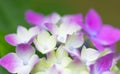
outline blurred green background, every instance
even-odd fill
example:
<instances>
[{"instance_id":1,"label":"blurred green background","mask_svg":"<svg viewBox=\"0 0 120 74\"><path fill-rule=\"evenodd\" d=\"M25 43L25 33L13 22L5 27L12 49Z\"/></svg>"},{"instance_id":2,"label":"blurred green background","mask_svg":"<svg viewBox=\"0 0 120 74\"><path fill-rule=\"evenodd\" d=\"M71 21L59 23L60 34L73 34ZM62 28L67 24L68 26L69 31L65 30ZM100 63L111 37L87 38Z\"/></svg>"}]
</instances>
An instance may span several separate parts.
<instances>
[{"instance_id":1,"label":"blurred green background","mask_svg":"<svg viewBox=\"0 0 120 74\"><path fill-rule=\"evenodd\" d=\"M26 21L24 15L25 11L29 9L31 9L35 11L46 15L51 13L53 12L57 12L62 15L68 14L83 13L83 15L85 15L87 11L91 8L93 8L100 14L102 18L104 23L107 23L119 28L120 28L120 0L0 0L0 57L4 56L6 54L11 51L15 51L15 47L13 47L6 42L5 43L4 37L6 34L11 33L15 33L18 25L22 25L26 27L30 27L30 26ZM0 74L10 74L7 71L0 67ZM119 46L120 44L118 44L118 50L120 49Z\"/></svg>"}]
</instances>

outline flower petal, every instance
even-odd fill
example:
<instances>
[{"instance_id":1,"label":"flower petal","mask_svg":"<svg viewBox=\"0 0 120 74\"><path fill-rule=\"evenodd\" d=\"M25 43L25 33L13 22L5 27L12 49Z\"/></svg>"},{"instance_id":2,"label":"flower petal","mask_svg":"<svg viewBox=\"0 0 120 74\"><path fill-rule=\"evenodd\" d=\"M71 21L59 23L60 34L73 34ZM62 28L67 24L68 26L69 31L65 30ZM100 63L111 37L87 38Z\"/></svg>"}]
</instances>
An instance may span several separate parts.
<instances>
[{"instance_id":1,"label":"flower petal","mask_svg":"<svg viewBox=\"0 0 120 74\"><path fill-rule=\"evenodd\" d=\"M9 34L5 36L5 40L10 44L14 46L18 45L20 41L19 40L17 35L15 34Z\"/></svg>"},{"instance_id":2,"label":"flower petal","mask_svg":"<svg viewBox=\"0 0 120 74\"><path fill-rule=\"evenodd\" d=\"M65 43L67 38L67 35L72 35L72 34L77 32L81 30L81 27L78 25L65 23L62 23L59 27L57 31L56 32L58 33L56 33L58 37L57 36L58 41L63 42L61 43ZM68 27L69 27L69 28L68 29Z\"/></svg>"},{"instance_id":3,"label":"flower petal","mask_svg":"<svg viewBox=\"0 0 120 74\"><path fill-rule=\"evenodd\" d=\"M57 13L53 13L48 17L51 17L51 23L55 25L57 25L57 22L58 24L61 19L61 16Z\"/></svg>"},{"instance_id":4,"label":"flower petal","mask_svg":"<svg viewBox=\"0 0 120 74\"><path fill-rule=\"evenodd\" d=\"M19 39L21 42L22 43L26 42L28 31L25 27L21 26L18 26L17 31L17 35Z\"/></svg>"},{"instance_id":5,"label":"flower petal","mask_svg":"<svg viewBox=\"0 0 120 74\"><path fill-rule=\"evenodd\" d=\"M33 27L29 29L27 37L27 41L30 43L33 42L34 38L37 36L40 31L41 30L37 27Z\"/></svg>"},{"instance_id":6,"label":"flower petal","mask_svg":"<svg viewBox=\"0 0 120 74\"><path fill-rule=\"evenodd\" d=\"M74 48L78 48L82 46L84 42L83 35L83 33L78 33L80 34L73 34L67 37L69 38L67 40L65 46L69 46L67 47L72 46Z\"/></svg>"},{"instance_id":7,"label":"flower petal","mask_svg":"<svg viewBox=\"0 0 120 74\"><path fill-rule=\"evenodd\" d=\"M93 44L100 52L105 50L107 48L112 51L115 52L116 48L115 44L107 45L106 46L102 44L98 43L101 41L97 41L93 39L92 42Z\"/></svg>"},{"instance_id":8,"label":"flower petal","mask_svg":"<svg viewBox=\"0 0 120 74\"><path fill-rule=\"evenodd\" d=\"M79 52L80 51L76 50L82 46L84 42L83 35L82 33L78 34L75 34L68 36L68 38L65 45L65 50L66 50L72 55L74 55L78 57L80 56L79 53Z\"/></svg>"},{"instance_id":9,"label":"flower petal","mask_svg":"<svg viewBox=\"0 0 120 74\"><path fill-rule=\"evenodd\" d=\"M17 46L16 49L16 53L19 57L20 58L22 59L24 64L27 65L29 61L29 60L31 57L31 56L35 54L35 50L31 45L25 44L21 44Z\"/></svg>"},{"instance_id":10,"label":"flower petal","mask_svg":"<svg viewBox=\"0 0 120 74\"><path fill-rule=\"evenodd\" d=\"M57 28L57 25L56 25L49 23L45 23L44 26L45 24L45 29L46 29L52 33L54 36L56 34L58 26Z\"/></svg>"},{"instance_id":11,"label":"flower petal","mask_svg":"<svg viewBox=\"0 0 120 74\"><path fill-rule=\"evenodd\" d=\"M84 46L81 52L81 58L80 59L85 63L87 64L85 65L89 65L96 61L100 55L100 54L97 50L90 48L86 48Z\"/></svg>"},{"instance_id":12,"label":"flower petal","mask_svg":"<svg viewBox=\"0 0 120 74\"><path fill-rule=\"evenodd\" d=\"M14 53L10 53L8 54L2 58L1 57L0 64L0 65L8 70L9 72L14 73L18 73L19 69L20 66L21 68L22 64L22 60Z\"/></svg>"},{"instance_id":13,"label":"flower petal","mask_svg":"<svg viewBox=\"0 0 120 74\"><path fill-rule=\"evenodd\" d=\"M120 40L120 30L109 25L106 25L105 27L104 25L97 37L99 40L100 43L101 41L101 44L105 45L109 45L115 43Z\"/></svg>"},{"instance_id":14,"label":"flower petal","mask_svg":"<svg viewBox=\"0 0 120 74\"><path fill-rule=\"evenodd\" d=\"M94 9L90 9L85 18L86 26L89 27L90 30L97 32L99 31L102 25L102 21L100 16L99 15ZM89 32L89 31L88 30L88 32Z\"/></svg>"},{"instance_id":15,"label":"flower petal","mask_svg":"<svg viewBox=\"0 0 120 74\"><path fill-rule=\"evenodd\" d=\"M19 44L29 43L29 44L33 42L34 37L38 35L36 34L38 34L40 30L37 26L35 27L33 27L28 30L22 26L18 26L17 33L18 38L20 42Z\"/></svg>"},{"instance_id":16,"label":"flower petal","mask_svg":"<svg viewBox=\"0 0 120 74\"><path fill-rule=\"evenodd\" d=\"M34 41L34 43L38 50L44 54L49 52L55 49L56 44L56 40L54 36L50 35L47 31L44 30L40 32L40 33Z\"/></svg>"},{"instance_id":17,"label":"flower petal","mask_svg":"<svg viewBox=\"0 0 120 74\"><path fill-rule=\"evenodd\" d=\"M109 71L112 65L113 58L114 54L112 53L110 53L98 59L94 65L92 65L91 70L92 74L101 74L106 71Z\"/></svg>"},{"instance_id":18,"label":"flower petal","mask_svg":"<svg viewBox=\"0 0 120 74\"><path fill-rule=\"evenodd\" d=\"M30 74L30 73L36 64L40 61L38 56L36 54L32 56L31 57L29 60L29 62L27 66L25 68L25 65L23 69L21 69L22 74Z\"/></svg>"},{"instance_id":19,"label":"flower petal","mask_svg":"<svg viewBox=\"0 0 120 74\"><path fill-rule=\"evenodd\" d=\"M81 24L83 22L83 18L82 14L77 14L73 15L67 15L63 17L63 21L65 22L72 23Z\"/></svg>"},{"instance_id":20,"label":"flower petal","mask_svg":"<svg viewBox=\"0 0 120 74\"><path fill-rule=\"evenodd\" d=\"M27 33L28 32L26 28L22 26L18 26L17 31L17 35L19 36L23 35L21 36L25 36Z\"/></svg>"},{"instance_id":21,"label":"flower petal","mask_svg":"<svg viewBox=\"0 0 120 74\"><path fill-rule=\"evenodd\" d=\"M39 26L42 21L43 21L44 17L42 14L39 14L31 10L28 10L27 12L26 10L25 17L28 23L36 26Z\"/></svg>"},{"instance_id":22,"label":"flower petal","mask_svg":"<svg viewBox=\"0 0 120 74\"><path fill-rule=\"evenodd\" d=\"M68 53L69 51L70 55L74 57L74 56L78 58L80 55L79 50L72 47L68 47L70 48L66 47L64 48Z\"/></svg>"},{"instance_id":23,"label":"flower petal","mask_svg":"<svg viewBox=\"0 0 120 74\"><path fill-rule=\"evenodd\" d=\"M115 74L115 73L108 71L105 72L101 74Z\"/></svg>"}]
</instances>

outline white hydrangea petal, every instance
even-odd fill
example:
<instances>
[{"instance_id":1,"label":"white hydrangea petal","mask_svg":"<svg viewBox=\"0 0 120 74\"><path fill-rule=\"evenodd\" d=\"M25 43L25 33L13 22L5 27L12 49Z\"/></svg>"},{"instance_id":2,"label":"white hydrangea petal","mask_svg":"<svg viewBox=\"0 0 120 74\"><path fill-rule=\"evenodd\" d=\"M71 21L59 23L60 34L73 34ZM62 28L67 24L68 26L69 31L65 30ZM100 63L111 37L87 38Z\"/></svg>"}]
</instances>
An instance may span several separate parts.
<instances>
[{"instance_id":1,"label":"white hydrangea petal","mask_svg":"<svg viewBox=\"0 0 120 74\"><path fill-rule=\"evenodd\" d=\"M82 46L84 42L83 35L82 33L78 34L74 34L76 33L73 34L69 36L65 45L69 47L70 46L74 48L78 48Z\"/></svg>"},{"instance_id":2,"label":"white hydrangea petal","mask_svg":"<svg viewBox=\"0 0 120 74\"><path fill-rule=\"evenodd\" d=\"M26 38L27 41L32 40L33 42L33 38L38 35L38 34L40 31L40 29L36 26L37 27L33 27L28 30L27 39Z\"/></svg>"},{"instance_id":3,"label":"white hydrangea petal","mask_svg":"<svg viewBox=\"0 0 120 74\"><path fill-rule=\"evenodd\" d=\"M80 59L85 63L88 65L90 64L99 58L100 54L98 51L92 48L87 48L84 46L81 52L81 56Z\"/></svg>"},{"instance_id":4,"label":"white hydrangea petal","mask_svg":"<svg viewBox=\"0 0 120 74\"><path fill-rule=\"evenodd\" d=\"M26 37L27 37L28 31L25 27L21 26L18 26L17 30L17 34L20 40L21 41L25 41Z\"/></svg>"},{"instance_id":5,"label":"white hydrangea petal","mask_svg":"<svg viewBox=\"0 0 120 74\"><path fill-rule=\"evenodd\" d=\"M34 43L37 48L40 52L44 54L49 52L53 50L55 50L56 42L56 41L55 37L51 35L46 31L45 30L41 32L34 41Z\"/></svg>"},{"instance_id":6,"label":"white hydrangea petal","mask_svg":"<svg viewBox=\"0 0 120 74\"><path fill-rule=\"evenodd\" d=\"M58 25L56 24L60 21L58 20L61 20L61 16L57 13L52 13L51 18L52 16L51 21L52 19L52 23Z\"/></svg>"}]
</instances>

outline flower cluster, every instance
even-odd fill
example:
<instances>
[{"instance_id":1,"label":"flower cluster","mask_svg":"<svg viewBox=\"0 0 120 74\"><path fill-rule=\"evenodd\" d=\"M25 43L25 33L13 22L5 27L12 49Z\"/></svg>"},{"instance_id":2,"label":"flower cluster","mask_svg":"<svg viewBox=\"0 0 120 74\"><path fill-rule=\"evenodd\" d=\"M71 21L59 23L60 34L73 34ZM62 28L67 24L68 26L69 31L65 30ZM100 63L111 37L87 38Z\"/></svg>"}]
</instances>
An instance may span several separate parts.
<instances>
[{"instance_id":1,"label":"flower cluster","mask_svg":"<svg viewBox=\"0 0 120 74\"><path fill-rule=\"evenodd\" d=\"M116 74L120 73L118 68L116 64L119 59L119 55L116 55L116 50L115 45L120 39L120 29L115 28L110 25L106 24L103 24L101 18L97 12L93 9L90 9L86 15L84 19L82 15L82 14L69 15L61 16L57 13L53 13L47 16L42 15L30 10L29 10L25 13L25 17L28 23L32 25L32 26L28 31L25 27L21 26L18 26L17 30L17 34L9 34L5 36L5 40L10 44L14 46L16 46L16 52L14 53L9 53L0 59L0 66L4 67L6 69L11 73L24 74ZM34 52L36 51L42 54L38 56L38 54Z\"/></svg>"}]
</instances>

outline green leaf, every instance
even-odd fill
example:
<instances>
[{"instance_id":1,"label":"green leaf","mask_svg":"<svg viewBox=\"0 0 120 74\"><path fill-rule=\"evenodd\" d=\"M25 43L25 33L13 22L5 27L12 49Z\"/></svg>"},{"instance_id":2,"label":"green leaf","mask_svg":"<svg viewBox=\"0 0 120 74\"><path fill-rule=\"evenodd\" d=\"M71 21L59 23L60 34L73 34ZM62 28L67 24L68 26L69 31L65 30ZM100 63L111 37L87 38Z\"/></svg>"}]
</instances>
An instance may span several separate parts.
<instances>
[{"instance_id":1,"label":"green leaf","mask_svg":"<svg viewBox=\"0 0 120 74\"><path fill-rule=\"evenodd\" d=\"M2 32L0 32L0 57L2 57L8 53L10 52L14 52L15 49L16 48L6 42L4 38L6 34Z\"/></svg>"},{"instance_id":2,"label":"green leaf","mask_svg":"<svg viewBox=\"0 0 120 74\"><path fill-rule=\"evenodd\" d=\"M0 74L11 74L9 72L0 66Z\"/></svg>"}]
</instances>

